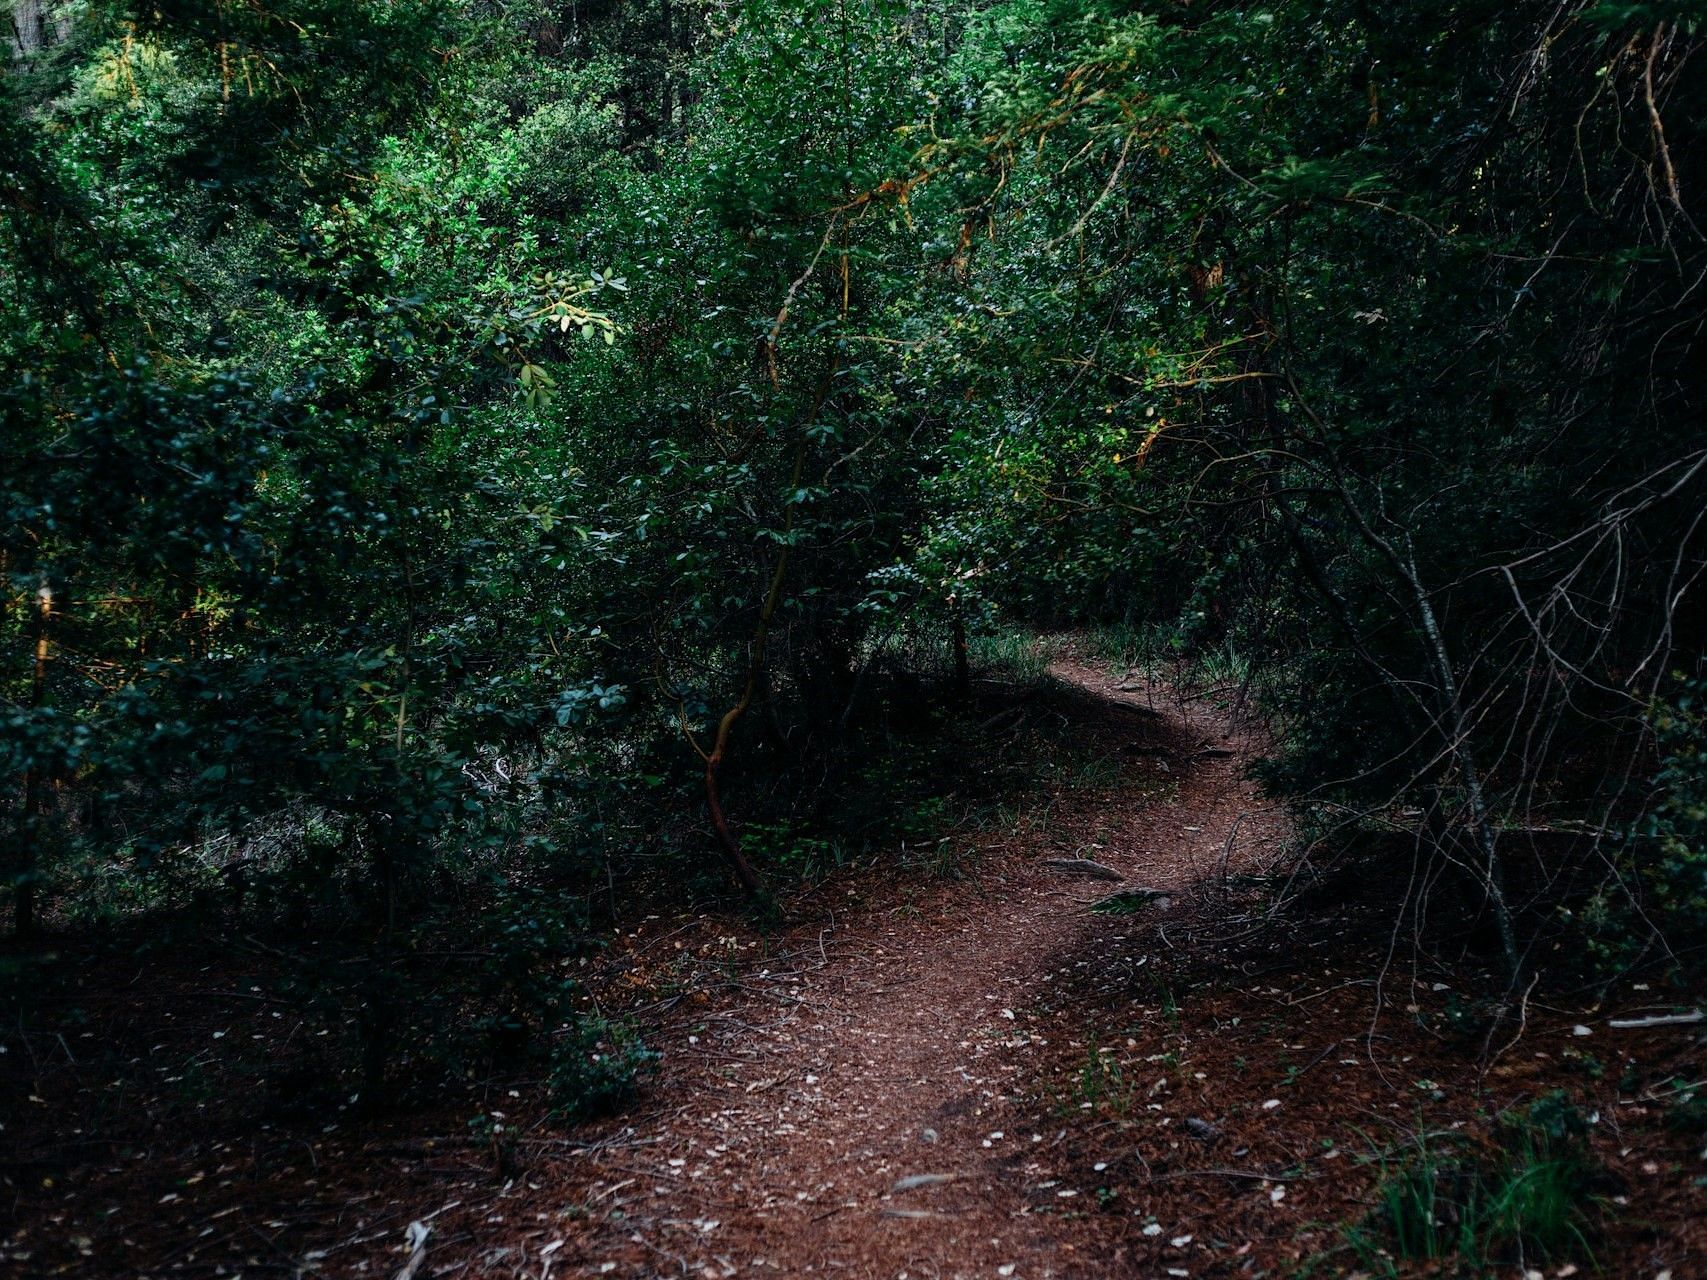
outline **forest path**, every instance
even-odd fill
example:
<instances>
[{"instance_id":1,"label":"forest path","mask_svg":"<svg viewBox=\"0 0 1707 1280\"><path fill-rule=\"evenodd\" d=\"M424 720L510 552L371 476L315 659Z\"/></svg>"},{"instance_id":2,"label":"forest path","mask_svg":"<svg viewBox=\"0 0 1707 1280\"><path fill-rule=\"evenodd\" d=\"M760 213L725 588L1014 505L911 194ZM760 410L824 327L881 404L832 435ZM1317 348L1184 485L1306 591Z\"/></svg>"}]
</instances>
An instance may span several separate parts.
<instances>
[{"instance_id":1,"label":"forest path","mask_svg":"<svg viewBox=\"0 0 1707 1280\"><path fill-rule=\"evenodd\" d=\"M1209 706L1070 657L1051 666L1075 708L1073 734L1128 756L1118 788L1067 787L1010 833L987 833L972 882L928 884L912 901L868 911L799 944L792 972L744 975L739 999L662 1042L665 1067L643 1114L538 1180L569 1191L584 1229L547 1259L554 1275L953 1277L1096 1277L1124 1271L1109 1214L1098 1214L1095 1182L1057 1165L1064 1113L1081 1102L1038 1098L1035 1063L1052 1038L1073 1038L1073 1025L1041 1007L1055 982L1098 960L1120 936L1153 926L1165 903L1128 918L1091 913L1088 904L1129 886L1176 891L1232 862L1242 866L1274 846L1282 820L1244 776L1254 740ZM1087 856L1123 874L1125 885L1074 877L1045 860Z\"/></svg>"}]
</instances>

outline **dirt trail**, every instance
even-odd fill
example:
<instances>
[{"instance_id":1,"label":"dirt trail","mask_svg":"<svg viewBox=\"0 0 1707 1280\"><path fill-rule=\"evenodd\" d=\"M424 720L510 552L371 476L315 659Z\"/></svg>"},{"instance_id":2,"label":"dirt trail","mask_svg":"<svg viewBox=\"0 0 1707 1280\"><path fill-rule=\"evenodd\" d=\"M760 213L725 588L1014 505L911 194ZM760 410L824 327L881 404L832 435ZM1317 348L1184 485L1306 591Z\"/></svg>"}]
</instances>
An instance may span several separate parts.
<instances>
[{"instance_id":1,"label":"dirt trail","mask_svg":"<svg viewBox=\"0 0 1707 1280\"><path fill-rule=\"evenodd\" d=\"M1588 1222L1609 1275L1703 1276L1701 1145L1676 1083L1701 1079L1702 1039L1687 1025L1623 1031L1610 1021L1700 1004L1647 969L1614 994L1544 991L1528 1004L1521 1038L1461 1030L1500 980L1493 952L1476 951L1468 905L1457 955L1419 949L1395 967L1390 863L1322 861L1281 913L1273 903L1285 822L1244 777L1262 740L1220 714L1213 696L1186 699L1067 657L1048 692L1003 688L980 756L997 767L1048 740L1051 784L1029 793L1018 819L959 831L929 857L954 879L885 861L796 888L786 901L797 923L768 935L725 913L632 915L584 972L605 1009L638 1018L664 1063L631 1112L593 1126L564 1127L540 1076L494 1076L386 1116L361 1116L350 1099L287 1112L263 1072L268 1064L313 1061L273 952L144 951L128 981L103 947L61 980L63 1018L0 1046L0 1076L23 1086L0 1134L0 1275L534 1280L777 1277L1244 1280L1261 1275L1387 1273L1371 1208L1387 1161L1430 1135L1462 1132L1468 1150L1494 1151L1537 1099L1564 1097L1590 1122L1588 1166L1609 1198ZM1089 910L1121 885L1067 875L1049 859L1090 858L1177 900L1118 916ZM1548 1277L1595 1269L1586 1253Z\"/></svg>"},{"instance_id":2,"label":"dirt trail","mask_svg":"<svg viewBox=\"0 0 1707 1280\"><path fill-rule=\"evenodd\" d=\"M1039 1048L1072 1030L1037 1014L1040 996L1144 920L1092 914L1089 903L1129 885L1177 891L1221 866L1236 827L1235 866L1271 846L1280 820L1243 775L1252 743L1210 709L1065 659L1051 669L1101 727L1099 741L1124 746L1159 783L1119 802L1066 789L1030 831L991 840L975 882L933 887L916 903L869 914L821 936L815 957L781 985L768 972L735 1007L712 1014L665 1048L666 1070L645 1114L609 1134L610 1145L568 1158L560 1173L593 1222L556 1254L554 1275L840 1275L868 1277L1088 1277L1119 1273L1118 1255L1095 1210L1095 1187L1075 1185L1054 1163L1061 1115L1037 1104L1034 1077ZM1067 875L1046 858L1089 857L1124 874L1126 886Z\"/></svg>"}]
</instances>

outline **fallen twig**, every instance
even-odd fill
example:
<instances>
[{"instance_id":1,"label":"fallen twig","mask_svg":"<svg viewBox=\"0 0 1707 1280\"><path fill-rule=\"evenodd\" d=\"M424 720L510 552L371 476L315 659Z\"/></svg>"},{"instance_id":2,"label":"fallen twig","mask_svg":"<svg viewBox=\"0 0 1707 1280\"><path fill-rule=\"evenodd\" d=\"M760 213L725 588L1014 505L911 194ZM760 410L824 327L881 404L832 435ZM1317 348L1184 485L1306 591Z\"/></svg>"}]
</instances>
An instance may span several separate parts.
<instances>
[{"instance_id":1,"label":"fallen twig","mask_svg":"<svg viewBox=\"0 0 1707 1280\"><path fill-rule=\"evenodd\" d=\"M1317 1176L1308 1174L1275 1174L1256 1171L1220 1168L1196 1170L1184 1170L1168 1173L1151 1175L1150 1181L1161 1181L1192 1177L1221 1177L1272 1182L1294 1182Z\"/></svg>"},{"instance_id":2,"label":"fallen twig","mask_svg":"<svg viewBox=\"0 0 1707 1280\"><path fill-rule=\"evenodd\" d=\"M406 1233L406 1240L411 1249L410 1255L404 1266L395 1274L395 1280L413 1280L425 1262L427 1247L433 1232L432 1227L420 1221L414 1221L409 1224Z\"/></svg>"},{"instance_id":3,"label":"fallen twig","mask_svg":"<svg viewBox=\"0 0 1707 1280\"><path fill-rule=\"evenodd\" d=\"M1051 858L1045 860L1045 864L1067 873L1117 882L1125 879L1121 872L1093 860L1081 858Z\"/></svg>"},{"instance_id":4,"label":"fallen twig","mask_svg":"<svg viewBox=\"0 0 1707 1280\"><path fill-rule=\"evenodd\" d=\"M1698 1009L1684 1013L1657 1015L1638 1018L1609 1020L1608 1026L1615 1029L1637 1029L1656 1026L1697 1024L1707 1019L1707 1014Z\"/></svg>"}]
</instances>

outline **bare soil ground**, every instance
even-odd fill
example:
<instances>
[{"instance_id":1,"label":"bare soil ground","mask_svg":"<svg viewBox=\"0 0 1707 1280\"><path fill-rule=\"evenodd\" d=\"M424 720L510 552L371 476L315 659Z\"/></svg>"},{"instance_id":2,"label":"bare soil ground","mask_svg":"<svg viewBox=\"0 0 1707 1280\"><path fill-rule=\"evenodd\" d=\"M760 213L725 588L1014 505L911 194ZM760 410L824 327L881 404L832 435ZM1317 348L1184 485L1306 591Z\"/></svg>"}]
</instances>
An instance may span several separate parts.
<instances>
[{"instance_id":1,"label":"bare soil ground","mask_svg":"<svg viewBox=\"0 0 1707 1280\"><path fill-rule=\"evenodd\" d=\"M594 1220L563 1265L641 1275L648 1265L697 1275L1084 1276L1113 1274L1136 1256L1122 1220L1099 1210L1098 1186L1116 1181L1078 1165L1063 1126L1079 1119L1038 1108L1038 1067L1063 1043L1086 1055L1083 1039L1047 1006L1137 927L1088 911L1090 903L1133 885L1179 894L1198 875L1218 871L1236 820L1233 870L1256 863L1276 844L1279 817L1239 775L1247 744L1216 719L1189 707L1162 709L1157 689L1114 692L1104 674L1070 661L1055 673L1080 688L1079 714L1098 717L1149 754L1144 788L1094 812L1040 811L1029 829L987 839L974 885L947 883L910 903L887 903L823 931L824 953L805 952L787 987L757 987L748 1001L696 1020L699 1031L673 1049L667 1113L577 1160L575 1195ZM1125 885L1093 880L1049 864L1048 859L1088 859L1122 874Z\"/></svg>"},{"instance_id":2,"label":"bare soil ground","mask_svg":"<svg viewBox=\"0 0 1707 1280\"><path fill-rule=\"evenodd\" d=\"M626 932L603 965L603 999L641 1014L662 1066L636 1108L607 1122L570 1129L551 1124L541 1081L495 1083L479 1104L498 1134L470 1133L466 1103L372 1122L342 1114L255 1123L237 1081L214 1071L218 1037L276 1035L279 1009L245 996L241 956L215 974L154 976L143 1013L122 988L85 995L97 1026L0 1066L30 1097L7 1111L0 1274L628 1277L839 1276L876 1278L1358 1275L1386 1262L1347 1249L1340 1226L1368 1217L1381 1160L1419 1131L1461 1132L1491 1143L1491 1117L1556 1088L1593 1112L1607 1214L1593 1245L1602 1275L1707 1276L1707 1149L1665 1106L1677 1082L1703 1078L1702 1027L1610 1030L1611 1013L1674 1006L1682 996L1638 986L1535 998L1489 1043L1450 1034L1452 1004L1486 976L1471 950L1456 968L1420 958L1346 878L1301 895L1284 921L1263 918L1286 845L1286 819L1244 775L1263 741L1207 696L1187 696L1068 657L1053 669L1064 688L1054 705L1098 767L1052 790L1014 823L954 838L934 879L849 872L795 896L780 937L707 916L652 918ZM133 1046L131 1084L110 1085L80 1064L81 1033ZM1090 879L1049 860L1091 859L1122 879ZM1128 910L1108 914L1108 897L1140 888ZM1589 1273L1538 1261L1545 1276Z\"/></svg>"}]
</instances>

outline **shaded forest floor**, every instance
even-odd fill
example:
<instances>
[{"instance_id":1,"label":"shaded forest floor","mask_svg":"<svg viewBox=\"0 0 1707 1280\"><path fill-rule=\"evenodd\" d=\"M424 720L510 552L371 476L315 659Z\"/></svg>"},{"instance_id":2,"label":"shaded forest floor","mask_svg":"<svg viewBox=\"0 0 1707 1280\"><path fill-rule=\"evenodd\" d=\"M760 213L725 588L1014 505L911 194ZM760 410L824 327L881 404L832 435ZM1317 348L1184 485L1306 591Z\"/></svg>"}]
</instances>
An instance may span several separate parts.
<instances>
[{"instance_id":1,"label":"shaded forest floor","mask_svg":"<svg viewBox=\"0 0 1707 1280\"><path fill-rule=\"evenodd\" d=\"M714 915L657 915L627 929L600 961L600 1000L639 1017L662 1063L635 1108L610 1121L572 1128L551 1124L542 1081L494 1082L479 1107L498 1132L470 1130L466 1100L369 1122L341 1114L256 1121L242 1080L218 1073L219 1039L276 1036L283 1011L246 984L243 965L265 970L265 953L233 957L215 973L158 967L80 998L85 1023L29 1038L3 1072L31 1092L8 1110L3 1265L14 1274L550 1276L1190 1277L1390 1274L1374 1212L1378 1186L1425 1134L1475 1154L1506 1141L1501 1119L1559 1089L1588 1118L1596 1198L1577 1257L1505 1259L1490 1274L1707 1276L1707 1140L1671 1102L1707 1065L1701 1026L1612 1030L1609 1017L1676 1007L1678 996L1631 978L1610 990L1532 991L1522 1016L1484 1034L1465 1013L1492 979L1470 932L1454 963L1426 957L1393 931L1390 893L1352 865L1317 883L1290 879L1285 818L1244 776L1262 738L1208 694L1187 695L1068 656L1056 664L1048 708L1095 767L1033 799L1016 822L951 837L926 877L850 869L790 896L787 927L767 935ZM134 1055L116 1083L87 1067L90 1039ZM1119 884L1050 862L1085 858L1119 873ZM1284 914L1268 908L1289 884Z\"/></svg>"}]
</instances>

